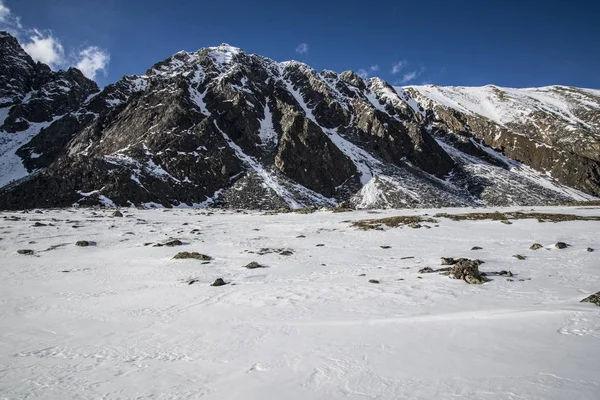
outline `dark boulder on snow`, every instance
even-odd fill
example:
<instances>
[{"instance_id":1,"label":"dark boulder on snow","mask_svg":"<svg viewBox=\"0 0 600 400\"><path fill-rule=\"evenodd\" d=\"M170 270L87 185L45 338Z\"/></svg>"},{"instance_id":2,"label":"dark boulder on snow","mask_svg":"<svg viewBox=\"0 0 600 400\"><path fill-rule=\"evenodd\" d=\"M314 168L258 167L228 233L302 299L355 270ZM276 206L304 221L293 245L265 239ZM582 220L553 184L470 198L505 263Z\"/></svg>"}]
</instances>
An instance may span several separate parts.
<instances>
[{"instance_id":1,"label":"dark boulder on snow","mask_svg":"<svg viewBox=\"0 0 600 400\"><path fill-rule=\"evenodd\" d=\"M596 292L598 293L593 294L582 300L580 301L583 303L587 302L590 303L600 306L600 292Z\"/></svg>"},{"instance_id":2,"label":"dark boulder on snow","mask_svg":"<svg viewBox=\"0 0 600 400\"><path fill-rule=\"evenodd\" d=\"M244 268L249 269L255 269L266 268L266 267L262 265L257 262L254 261L244 266Z\"/></svg>"},{"instance_id":3,"label":"dark boulder on snow","mask_svg":"<svg viewBox=\"0 0 600 400\"><path fill-rule=\"evenodd\" d=\"M228 283L223 280L222 278L218 278L210 285L216 287L227 285Z\"/></svg>"},{"instance_id":4,"label":"dark boulder on snow","mask_svg":"<svg viewBox=\"0 0 600 400\"><path fill-rule=\"evenodd\" d=\"M180 252L174 256L173 259L194 259L204 261L208 261L212 260L212 257L196 252Z\"/></svg>"},{"instance_id":5,"label":"dark boulder on snow","mask_svg":"<svg viewBox=\"0 0 600 400\"><path fill-rule=\"evenodd\" d=\"M460 279L470 284L482 284L490 280L479 272L479 267L480 263L476 260L472 260L461 258L452 268L450 272L450 276L455 279Z\"/></svg>"}]
</instances>

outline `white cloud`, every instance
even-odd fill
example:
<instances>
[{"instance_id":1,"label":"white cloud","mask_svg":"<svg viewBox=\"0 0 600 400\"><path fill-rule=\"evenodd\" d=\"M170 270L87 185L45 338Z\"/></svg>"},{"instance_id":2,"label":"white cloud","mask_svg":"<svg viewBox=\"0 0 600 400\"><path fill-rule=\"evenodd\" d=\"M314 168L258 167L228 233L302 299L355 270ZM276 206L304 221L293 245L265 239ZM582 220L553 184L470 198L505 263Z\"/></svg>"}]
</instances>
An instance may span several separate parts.
<instances>
[{"instance_id":1,"label":"white cloud","mask_svg":"<svg viewBox=\"0 0 600 400\"><path fill-rule=\"evenodd\" d=\"M366 68L362 68L357 71L356 72L358 76L364 79L368 78L374 72L376 72L380 70L379 65L374 65L370 67L365 69Z\"/></svg>"},{"instance_id":2,"label":"white cloud","mask_svg":"<svg viewBox=\"0 0 600 400\"><path fill-rule=\"evenodd\" d=\"M301 43L301 44L297 46L296 51L299 54L304 54L308 53L309 49L309 48L308 44L304 43Z\"/></svg>"},{"instance_id":3,"label":"white cloud","mask_svg":"<svg viewBox=\"0 0 600 400\"><path fill-rule=\"evenodd\" d=\"M4 5L2 1L0 0L0 22L5 22L8 17L9 17L11 13L9 8L5 5Z\"/></svg>"},{"instance_id":4,"label":"white cloud","mask_svg":"<svg viewBox=\"0 0 600 400\"><path fill-rule=\"evenodd\" d=\"M22 27L20 20L20 18L14 15L9 8L5 5L3 0L0 0L0 28L3 30L7 30L12 33L16 34Z\"/></svg>"},{"instance_id":5,"label":"white cloud","mask_svg":"<svg viewBox=\"0 0 600 400\"><path fill-rule=\"evenodd\" d=\"M64 57L65 52L63 47L59 40L50 33L43 33L36 29L34 29L30 37L28 42L23 44L24 49L35 61L39 61L48 65L53 69L61 67L65 65L66 61Z\"/></svg>"},{"instance_id":6,"label":"white cloud","mask_svg":"<svg viewBox=\"0 0 600 400\"><path fill-rule=\"evenodd\" d=\"M24 49L35 61L39 61L48 65L53 69L66 68L73 66L81 70L84 75L90 79L94 79L100 71L105 73L110 60L110 55L107 51L95 46L90 46L77 53L71 50L67 54L60 40L54 36L50 30L44 31L34 28L24 28L21 23L20 17L14 15L11 11L5 4L5 0L0 0L0 29L7 31L18 39ZM308 51L308 45L305 50Z\"/></svg>"},{"instance_id":7,"label":"white cloud","mask_svg":"<svg viewBox=\"0 0 600 400\"><path fill-rule=\"evenodd\" d=\"M398 73L408 64L406 60L403 60L398 62L393 65L391 73L393 74L397 74Z\"/></svg>"},{"instance_id":8,"label":"white cloud","mask_svg":"<svg viewBox=\"0 0 600 400\"><path fill-rule=\"evenodd\" d=\"M96 46L91 46L79 52L79 60L75 66L88 78L94 80L98 72L101 71L106 74L106 69L110 60L110 54Z\"/></svg>"}]
</instances>

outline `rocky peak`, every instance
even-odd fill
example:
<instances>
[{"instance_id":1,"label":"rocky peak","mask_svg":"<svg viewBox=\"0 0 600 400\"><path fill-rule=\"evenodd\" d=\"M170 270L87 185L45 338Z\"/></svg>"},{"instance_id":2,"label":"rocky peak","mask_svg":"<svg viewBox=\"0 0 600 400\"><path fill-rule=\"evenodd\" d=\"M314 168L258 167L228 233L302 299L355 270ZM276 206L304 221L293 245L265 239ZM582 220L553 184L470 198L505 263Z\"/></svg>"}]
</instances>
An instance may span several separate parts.
<instances>
[{"instance_id":1,"label":"rocky peak","mask_svg":"<svg viewBox=\"0 0 600 400\"><path fill-rule=\"evenodd\" d=\"M32 176L0 192L0 207L88 205L92 204L119 205L207 206L269 208L346 204L362 207L390 207L533 204L583 197L558 185L555 191L544 178L512 171L502 154L474 141L466 111L452 110L456 122L443 128L434 118L438 110L411 89L395 88L379 78L363 79L353 72L318 71L298 61L279 62L224 44L191 52L181 51L152 66L142 75L126 76L84 101L82 106L46 127L16 152ZM55 75L55 84L84 84L74 71Z\"/></svg>"}]
</instances>

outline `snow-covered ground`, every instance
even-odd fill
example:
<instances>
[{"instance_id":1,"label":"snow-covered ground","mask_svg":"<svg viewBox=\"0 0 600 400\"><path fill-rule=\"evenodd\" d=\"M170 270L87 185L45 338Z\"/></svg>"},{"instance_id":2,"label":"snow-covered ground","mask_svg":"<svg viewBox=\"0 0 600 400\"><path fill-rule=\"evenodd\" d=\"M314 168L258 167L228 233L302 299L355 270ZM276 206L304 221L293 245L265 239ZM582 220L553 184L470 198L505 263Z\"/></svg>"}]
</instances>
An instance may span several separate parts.
<instances>
[{"instance_id":1,"label":"snow-covered ground","mask_svg":"<svg viewBox=\"0 0 600 400\"><path fill-rule=\"evenodd\" d=\"M491 220L457 222L442 218L419 229L405 227L364 231L350 226L347 220L445 212L467 213L471 209L296 214L267 215L190 209L164 210L123 210L125 218L112 218L112 210L69 209L52 212L0 213L0 399L288 399L600 399L600 307L578 301L600 290L600 221L540 223L535 220L514 220L512 226ZM438 268L442 256L482 258L481 271L511 270L515 277L491 276L492 282L474 286L436 274L420 274L416 271L427 266ZM600 207L542 208L546 211L600 216ZM208 265L196 260L173 260L179 251L196 251L214 257ZM151 247L170 238L179 238L185 245L174 247ZM263 248L291 250L292 255L256 254ZM250 270L242 267L253 260L269 267ZM220 277L231 284L216 288L209 284ZM553 247L558 240L572 244L566 250ZM79 239L96 242L88 247L74 246ZM34 255L17 254L19 249L34 249ZM547 248L528 250L535 241ZM181 281L189 278L199 279L193 285ZM528 256L524 261L511 257L516 254ZM53 225L33 227L36 222Z\"/></svg>"}]
</instances>

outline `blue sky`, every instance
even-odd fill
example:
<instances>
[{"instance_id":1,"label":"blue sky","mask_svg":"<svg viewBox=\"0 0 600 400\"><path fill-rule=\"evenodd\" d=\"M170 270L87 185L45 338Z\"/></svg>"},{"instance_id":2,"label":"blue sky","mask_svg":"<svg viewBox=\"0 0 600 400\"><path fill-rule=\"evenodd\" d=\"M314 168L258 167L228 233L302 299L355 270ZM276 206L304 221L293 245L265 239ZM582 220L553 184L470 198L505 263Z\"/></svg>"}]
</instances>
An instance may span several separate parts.
<instances>
[{"instance_id":1,"label":"blue sky","mask_svg":"<svg viewBox=\"0 0 600 400\"><path fill-rule=\"evenodd\" d=\"M513 87L526 87L559 84L600 89L600 5L594 0L503 0L449 0L409 1L395 0L347 1L308 0L297 2L262 0L197 1L129 0L0 0L0 25L16 34L36 57L50 62L56 68L78 65L102 85L112 82L125 75L142 73L153 64L182 49L190 51L225 43L280 61L295 59L306 63L318 70L329 69L340 72L351 69L369 76L379 76L394 84L484 85L491 84Z\"/></svg>"}]
</instances>

